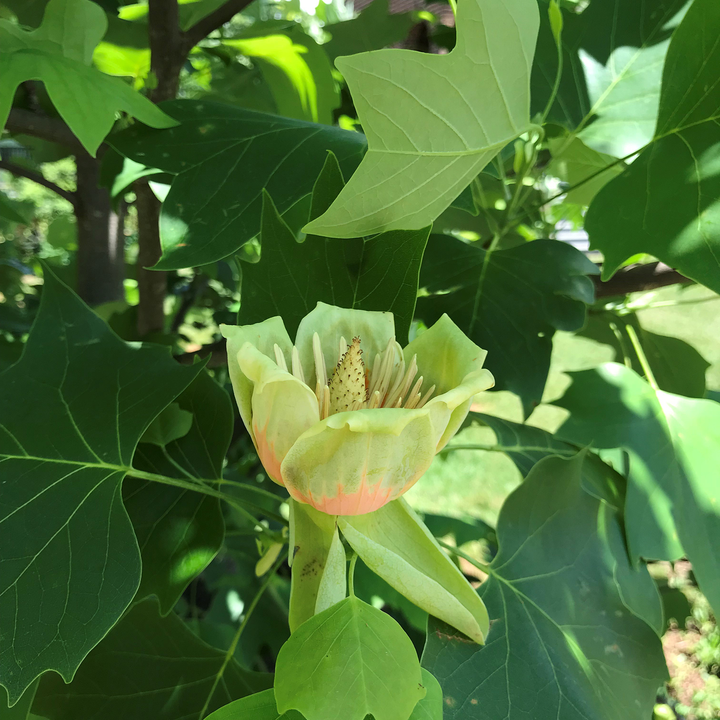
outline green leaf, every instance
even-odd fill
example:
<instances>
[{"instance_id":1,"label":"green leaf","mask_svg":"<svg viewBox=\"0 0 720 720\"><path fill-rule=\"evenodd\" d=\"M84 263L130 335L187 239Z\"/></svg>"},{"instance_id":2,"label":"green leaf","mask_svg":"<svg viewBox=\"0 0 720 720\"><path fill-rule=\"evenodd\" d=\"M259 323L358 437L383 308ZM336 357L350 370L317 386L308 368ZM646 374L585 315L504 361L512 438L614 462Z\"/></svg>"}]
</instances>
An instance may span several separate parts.
<instances>
[{"instance_id":1,"label":"green leaf","mask_svg":"<svg viewBox=\"0 0 720 720\"><path fill-rule=\"evenodd\" d=\"M332 61L339 56L349 55L382 49L405 39L413 23L410 13L390 13L388 0L373 0L356 18L343 22L326 25L323 29L332 36L323 46Z\"/></svg>"},{"instance_id":2,"label":"green leaf","mask_svg":"<svg viewBox=\"0 0 720 720\"><path fill-rule=\"evenodd\" d=\"M313 184L325 161L327 149L335 153L344 172L349 173L357 164L365 149L365 140L361 134L203 101L174 101L163 105L163 109L183 124L164 132L138 126L132 127L110 139L111 145L131 159L176 175L161 213L161 237L163 256L155 267L159 269L175 269L205 264L228 257L260 231L263 187L271 195L282 214L311 193ZM213 187L212 194L197 192L201 187Z\"/></svg>"},{"instance_id":3,"label":"green leaf","mask_svg":"<svg viewBox=\"0 0 720 720\"><path fill-rule=\"evenodd\" d=\"M47 242L54 247L69 250L77 250L78 234L77 223L74 215L67 214L56 217L49 226L46 238Z\"/></svg>"},{"instance_id":4,"label":"green leaf","mask_svg":"<svg viewBox=\"0 0 720 720\"><path fill-rule=\"evenodd\" d=\"M485 250L450 236L431 235L421 270L420 283L432 295L418 298L416 313L429 327L445 312L477 345L488 350L487 368L495 375L497 389L512 391L521 397L526 415L540 402L549 368L553 333L557 330L574 331L582 327L585 319L585 304L592 302L594 294L592 282L587 276L598 272L596 266L573 247L556 241L540 240L488 254Z\"/></svg>"},{"instance_id":5,"label":"green leaf","mask_svg":"<svg viewBox=\"0 0 720 720\"><path fill-rule=\"evenodd\" d=\"M39 678L30 685L19 700L10 708L8 705L8 697L5 688L0 685L0 720L27 720L37 691Z\"/></svg>"},{"instance_id":6,"label":"green leaf","mask_svg":"<svg viewBox=\"0 0 720 720\"><path fill-rule=\"evenodd\" d=\"M387 615L354 597L349 597L305 622L291 636L278 655L275 679L275 695L279 711L297 710L310 720L362 720L371 713L376 720L409 720L413 709L425 694L419 662L413 644L397 623Z\"/></svg>"},{"instance_id":7,"label":"green leaf","mask_svg":"<svg viewBox=\"0 0 720 720\"><path fill-rule=\"evenodd\" d=\"M635 313L623 315L607 310L589 312L587 324L579 334L603 344L609 345L616 350L616 361L630 362L633 370L638 374L642 374L642 368L628 336L627 328L632 327L635 331L660 389L680 395L701 398L705 396L706 387L705 380L706 369L711 366L695 348L678 338L661 335L645 330L640 324L638 317Z\"/></svg>"},{"instance_id":8,"label":"green leaf","mask_svg":"<svg viewBox=\"0 0 720 720\"><path fill-rule=\"evenodd\" d=\"M186 435L189 431L193 422L193 414L181 409L178 403L171 403L154 419L141 438L140 442L156 445L162 447Z\"/></svg>"},{"instance_id":9,"label":"green leaf","mask_svg":"<svg viewBox=\"0 0 720 720\"><path fill-rule=\"evenodd\" d=\"M242 301L237 324L245 325L259 322L276 315L281 316L290 335L294 336L301 319L313 309L319 301L340 307L393 312L397 337L402 346L406 344L415 306L420 268L430 228L414 231L391 231L369 239L349 239L341 241L309 235L301 244L280 216L269 195L264 193L261 237L262 253L259 263L242 264ZM315 186L312 213L317 214L330 204L343 185L341 170L334 155L330 154Z\"/></svg>"},{"instance_id":10,"label":"green leaf","mask_svg":"<svg viewBox=\"0 0 720 720\"><path fill-rule=\"evenodd\" d=\"M490 578L479 588L494 621L485 647L469 645L448 627L432 619L422 664L438 678L444 693L445 720L600 720L645 720L650 716L658 687L667 676L660 640L650 627L627 608L623 597L638 590L657 593L644 568L635 570L630 567L615 510L584 492L581 486L584 462L582 453L569 460L553 457L540 461L524 481L506 500L497 523L500 551L490 567Z\"/></svg>"},{"instance_id":11,"label":"green leaf","mask_svg":"<svg viewBox=\"0 0 720 720\"><path fill-rule=\"evenodd\" d=\"M547 172L567 183L572 188L565 198L566 202L588 205L599 191L609 182L623 172L624 166L620 164L612 165L617 159L613 157L599 152L589 147L579 138L575 137L570 139L564 138L551 139L548 144L553 157L551 164L547 167ZM583 184L576 188L572 187L582 182Z\"/></svg>"},{"instance_id":12,"label":"green leaf","mask_svg":"<svg viewBox=\"0 0 720 720\"><path fill-rule=\"evenodd\" d=\"M306 232L333 237L361 236L393 229L418 229L430 225L503 147L529 128L529 79L538 26L538 12L536 0L466 0L458 5L456 47L447 55L436 55L396 49L381 50L338 59L336 64L348 83L369 147L367 156L329 210L306 227Z\"/></svg>"},{"instance_id":13,"label":"green leaf","mask_svg":"<svg viewBox=\"0 0 720 720\"><path fill-rule=\"evenodd\" d=\"M0 193L0 217L4 218L17 223L27 223L27 219L23 216L17 208L15 203L7 197L4 193Z\"/></svg>"},{"instance_id":14,"label":"green leaf","mask_svg":"<svg viewBox=\"0 0 720 720\"><path fill-rule=\"evenodd\" d=\"M717 160L720 144L717 121L720 114L720 46L715 42L720 32L720 5L713 0L696 0L673 35L665 64L658 122L654 140L622 175L606 186L596 197L587 214L586 225L592 245L604 253L603 278L610 277L628 257L640 252L648 252L692 279L720 292L720 245L717 238L717 227L720 220L720 177Z\"/></svg>"},{"instance_id":15,"label":"green leaf","mask_svg":"<svg viewBox=\"0 0 720 720\"><path fill-rule=\"evenodd\" d=\"M559 436L600 448L624 448L629 455L630 469L625 512L627 538L632 557L674 560L685 554L691 562L700 587L714 607L720 607L720 558L716 551L720 535L720 490L717 480L717 468L720 463L720 405L710 400L691 399L656 390L629 368L615 363L608 363L595 369L572 374L573 383L563 398L555 403L571 412L571 416L558 431Z\"/></svg>"},{"instance_id":16,"label":"green leaf","mask_svg":"<svg viewBox=\"0 0 720 720\"><path fill-rule=\"evenodd\" d=\"M29 32L6 20L0 20L0 72L4 78L0 95L0 127L5 125L17 86L28 80L42 80L53 105L91 155L95 155L97 149L114 124L117 112L124 111L153 127L164 128L177 124L148 100L117 79L109 77L90 66L93 50L107 30L107 20L101 8L88 0L51 0L47 5L41 26L36 30Z\"/></svg>"},{"instance_id":17,"label":"green leaf","mask_svg":"<svg viewBox=\"0 0 720 720\"><path fill-rule=\"evenodd\" d=\"M272 682L272 675L246 672L231 658L216 688L215 679L225 661L225 653L207 645L195 636L175 613L162 618L154 601L148 600L135 606L92 653L78 671L72 683L65 685L57 676L50 674L43 677L33 707L33 712L51 720L78 720L82 718L101 717L105 720L127 720L131 718L150 718L157 720L196 720L208 696L212 692L209 707L211 711L236 699L267 688Z\"/></svg>"},{"instance_id":18,"label":"green leaf","mask_svg":"<svg viewBox=\"0 0 720 720\"><path fill-rule=\"evenodd\" d=\"M657 114L662 65L668 39L687 0L623 0L619 2L592 2L580 12L575 9L563 12L563 59L564 69L557 97L551 108L549 119L581 132L581 137L592 149L620 157L645 144L652 136ZM541 9L541 23L532 77L532 111L539 114L545 108L555 82L557 67L557 48L548 13L549 0L539 0Z\"/></svg>"},{"instance_id":19,"label":"green leaf","mask_svg":"<svg viewBox=\"0 0 720 720\"><path fill-rule=\"evenodd\" d=\"M153 594L159 598L162 614L169 613L190 581L200 574L215 556L222 545L224 534L224 520L219 500L203 494L130 477L123 483L123 500L134 527L142 555L142 580L136 597L140 599ZM147 430L135 454L133 464L137 469L183 480L188 478L210 481L222 478L222 468L233 430L233 411L228 394L205 371L168 407L190 420L181 436L165 436L166 442L147 446ZM166 413L167 408L154 422L150 429Z\"/></svg>"},{"instance_id":20,"label":"green leaf","mask_svg":"<svg viewBox=\"0 0 720 720\"><path fill-rule=\"evenodd\" d=\"M41 672L53 668L68 682L86 655L114 625L132 599L140 581L140 557L132 526L120 498L120 484L129 467L137 442L154 417L190 384L201 368L180 366L164 347L124 343L50 271L46 269L40 309L21 360L2 374L0 401L0 476L3 487L3 502L0 514L0 543L3 571L0 581L0 655L3 659L2 682L13 702Z\"/></svg>"},{"instance_id":21,"label":"green leaf","mask_svg":"<svg viewBox=\"0 0 720 720\"><path fill-rule=\"evenodd\" d=\"M271 688L262 692L240 699L221 708L208 716L206 720L303 720L302 716L294 710L281 714L277 710L274 693Z\"/></svg>"},{"instance_id":22,"label":"green leaf","mask_svg":"<svg viewBox=\"0 0 720 720\"><path fill-rule=\"evenodd\" d=\"M332 67L324 49L300 27L296 27L287 33L269 34L265 36L225 40L224 45L234 48L257 63L270 87L279 114L291 118L333 125L333 111L340 105L340 93L332 74Z\"/></svg>"},{"instance_id":23,"label":"green leaf","mask_svg":"<svg viewBox=\"0 0 720 720\"><path fill-rule=\"evenodd\" d=\"M442 689L436 678L425 668L421 668L422 674L422 683L426 690L426 695L418 703L415 707L410 717L410 720L443 720L443 698Z\"/></svg>"}]
</instances>

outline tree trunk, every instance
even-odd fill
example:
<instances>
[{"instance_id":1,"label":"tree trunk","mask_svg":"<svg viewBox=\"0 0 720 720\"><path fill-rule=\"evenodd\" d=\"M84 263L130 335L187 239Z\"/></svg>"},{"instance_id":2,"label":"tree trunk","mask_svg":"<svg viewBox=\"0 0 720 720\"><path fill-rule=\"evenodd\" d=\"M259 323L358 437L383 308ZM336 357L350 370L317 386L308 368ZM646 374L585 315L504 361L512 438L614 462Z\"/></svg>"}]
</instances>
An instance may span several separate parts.
<instances>
[{"instance_id":1,"label":"tree trunk","mask_svg":"<svg viewBox=\"0 0 720 720\"><path fill-rule=\"evenodd\" d=\"M124 209L119 215L112 210L109 192L99 185L99 161L83 151L76 154L77 177L76 214L78 233L77 276L77 287L79 296L91 306L124 299Z\"/></svg>"}]
</instances>

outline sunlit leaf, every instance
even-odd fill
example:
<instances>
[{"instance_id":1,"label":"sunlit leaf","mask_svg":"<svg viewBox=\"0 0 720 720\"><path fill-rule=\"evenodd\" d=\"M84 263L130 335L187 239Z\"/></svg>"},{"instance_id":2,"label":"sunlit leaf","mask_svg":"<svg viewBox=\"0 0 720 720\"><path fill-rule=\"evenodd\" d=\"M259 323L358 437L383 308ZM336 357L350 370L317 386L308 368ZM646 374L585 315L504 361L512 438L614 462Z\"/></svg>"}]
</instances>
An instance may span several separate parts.
<instances>
[{"instance_id":1,"label":"sunlit leaf","mask_svg":"<svg viewBox=\"0 0 720 720\"><path fill-rule=\"evenodd\" d=\"M382 50L337 59L336 64L348 83L369 147L365 159L328 211L308 225L305 231L332 237L362 236L393 229L418 229L430 225L503 147L529 128L529 80L538 27L537 0L467 0L458 4L456 47L446 56L392 49Z\"/></svg>"},{"instance_id":2,"label":"sunlit leaf","mask_svg":"<svg viewBox=\"0 0 720 720\"><path fill-rule=\"evenodd\" d=\"M115 136L110 142L118 151L136 161L176 175L161 214L161 236L163 256L155 268L173 269L205 264L229 256L260 231L262 190L266 188L282 215L310 193L330 149L335 153L345 174L351 174L365 150L365 140L360 133L263 114L205 101L174 101L163 105L164 110L183 124L162 133L138 125ZM198 193L199 187L212 188L211 192Z\"/></svg>"},{"instance_id":3,"label":"sunlit leaf","mask_svg":"<svg viewBox=\"0 0 720 720\"><path fill-rule=\"evenodd\" d=\"M4 77L0 92L0 126L4 126L18 85L27 80L41 79L54 106L89 152L94 155L98 147L114 124L117 112L124 111L153 127L164 128L177 124L148 100L117 79L109 77L89 66L94 49L108 28L105 13L94 3L87 0L52 0L47 5L42 25L36 30L29 32L6 20L0 20L0 71Z\"/></svg>"},{"instance_id":4,"label":"sunlit leaf","mask_svg":"<svg viewBox=\"0 0 720 720\"><path fill-rule=\"evenodd\" d=\"M653 592L656 605L660 601L645 569L632 570L627 557L617 516L610 506L583 491L581 484L584 460L582 454L570 459L548 458L540 461L502 507L498 524L499 551L480 590L493 619L486 646L473 646L440 622L432 620L422 662L438 679L443 689L445 720L580 720L645 720L652 712L656 691L667 675L659 636L627 608L623 597L632 592Z\"/></svg>"},{"instance_id":5,"label":"sunlit leaf","mask_svg":"<svg viewBox=\"0 0 720 720\"><path fill-rule=\"evenodd\" d=\"M650 384L624 365L608 363L594 370L572 373L573 383L562 399L554 403L569 410L571 415L558 432L560 436L599 448L624 448L629 454L630 469L625 510L625 523L629 547L633 557L674 560L686 554L693 565L693 570L702 590L715 607L720 607L720 558L715 551L715 538L720 537L720 485L717 481L717 469L720 462L720 405L710 400L691 399L654 389Z\"/></svg>"},{"instance_id":6,"label":"sunlit leaf","mask_svg":"<svg viewBox=\"0 0 720 720\"><path fill-rule=\"evenodd\" d=\"M201 368L180 366L163 347L124 343L64 285L47 270L40 310L21 360L2 375L0 395L0 480L3 500L0 515L0 652L3 668L1 679L13 702L43 670L54 669L69 681L86 655L114 625L132 599L140 581L140 558L132 526L120 498L120 484L129 467L137 442L154 417L193 380Z\"/></svg>"},{"instance_id":7,"label":"sunlit leaf","mask_svg":"<svg viewBox=\"0 0 720 720\"><path fill-rule=\"evenodd\" d=\"M275 695L279 710L284 712L293 709L314 720L331 720L336 717L345 720L363 720L370 712L376 720L409 720L414 707L426 693L416 652L409 638L391 617L354 597L349 597L307 621L293 633L278 655L275 679Z\"/></svg>"},{"instance_id":8,"label":"sunlit leaf","mask_svg":"<svg viewBox=\"0 0 720 720\"><path fill-rule=\"evenodd\" d=\"M692 279L720 292L720 245L717 231L720 221L720 136L718 129L720 110L720 46L716 41L720 31L720 5L714 0L695 0L673 36L665 64L658 122L654 140L622 175L606 186L596 197L587 214L586 225L592 245L604 253L603 278L609 278L629 256L642 252L648 252Z\"/></svg>"}]
</instances>

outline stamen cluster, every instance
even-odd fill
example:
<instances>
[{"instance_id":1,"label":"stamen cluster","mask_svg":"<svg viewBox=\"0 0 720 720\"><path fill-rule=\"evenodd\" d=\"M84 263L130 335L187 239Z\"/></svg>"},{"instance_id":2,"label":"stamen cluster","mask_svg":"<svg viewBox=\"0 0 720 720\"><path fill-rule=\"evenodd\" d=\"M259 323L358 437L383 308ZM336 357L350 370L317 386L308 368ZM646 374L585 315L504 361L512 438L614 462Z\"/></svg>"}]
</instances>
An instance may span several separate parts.
<instances>
[{"instance_id":1,"label":"stamen cluster","mask_svg":"<svg viewBox=\"0 0 720 720\"><path fill-rule=\"evenodd\" d=\"M384 352L376 354L371 367L367 367L363 361L360 337L354 337L350 346L344 337L340 337L338 361L329 378L318 332L313 334L313 351L316 380L315 390L321 419L339 412L383 408L402 408L411 409L420 408L427 403L436 389L434 385L422 394L423 377L415 378L418 373L417 356L414 355L407 368L399 345L391 338ZM307 384L297 348L292 348L291 373L302 382ZM283 370L289 371L282 351L276 343L274 347L277 365Z\"/></svg>"}]
</instances>

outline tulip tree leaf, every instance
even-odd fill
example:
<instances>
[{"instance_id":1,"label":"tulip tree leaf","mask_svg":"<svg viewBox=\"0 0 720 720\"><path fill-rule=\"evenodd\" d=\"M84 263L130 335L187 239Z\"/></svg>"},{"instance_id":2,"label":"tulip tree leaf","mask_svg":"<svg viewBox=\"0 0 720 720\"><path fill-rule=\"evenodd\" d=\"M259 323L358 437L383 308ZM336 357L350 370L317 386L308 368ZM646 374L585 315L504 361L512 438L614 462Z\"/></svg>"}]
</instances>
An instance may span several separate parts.
<instances>
[{"instance_id":1,"label":"tulip tree leaf","mask_svg":"<svg viewBox=\"0 0 720 720\"><path fill-rule=\"evenodd\" d=\"M1 680L13 703L40 673L52 668L68 681L87 654L113 626L133 598L140 579L140 556L131 523L121 501L120 484L128 470L137 442L154 417L191 383L201 368L178 365L164 347L124 343L52 273L46 270L40 310L21 359L2 374L0 397L0 477L3 499L0 521L0 657L3 669Z\"/></svg>"},{"instance_id":2,"label":"tulip tree leaf","mask_svg":"<svg viewBox=\"0 0 720 720\"><path fill-rule=\"evenodd\" d=\"M262 254L260 262L242 265L242 301L237 323L243 325L259 322L275 315L281 316L290 335L294 336L301 319L313 309L319 301L342 307L391 312L395 315L396 334L400 343L406 344L415 306L420 268L430 229L391 231L369 239L360 238L340 240L308 235L303 243L298 243L294 234L281 218L270 197L264 194L261 236ZM312 214L317 215L327 207L343 186L343 178L335 156L330 154L314 188Z\"/></svg>"},{"instance_id":3,"label":"tulip tree leaf","mask_svg":"<svg viewBox=\"0 0 720 720\"><path fill-rule=\"evenodd\" d=\"M33 712L49 720L77 720L81 718L101 717L105 720L126 720L130 718L152 718L156 720L186 720L198 718L208 696L213 691L208 710L212 711L238 698L267 688L273 683L271 674L247 672L231 658L220 681L214 686L215 679L225 660L225 652L210 647L194 635L176 614L161 618L155 601L147 600L136 605L92 652L68 686L57 675L49 674L42 678L33 706Z\"/></svg>"},{"instance_id":4,"label":"tulip tree leaf","mask_svg":"<svg viewBox=\"0 0 720 720\"><path fill-rule=\"evenodd\" d=\"M706 391L705 374L710 365L695 348L678 338L656 334L646 330L642 327L636 314L621 315L610 311L591 311L588 315L588 321L580 334L603 344L609 345L616 350L616 361L630 362L634 371L640 375L643 371L629 338L627 328L631 327L635 330L654 376L660 389L680 395L699 398L704 397Z\"/></svg>"},{"instance_id":5,"label":"tulip tree leaf","mask_svg":"<svg viewBox=\"0 0 720 720\"><path fill-rule=\"evenodd\" d=\"M135 161L176 175L162 209L161 220L162 257L155 268L169 270L205 264L228 257L260 231L263 187L272 197L282 215L311 193L313 184L325 161L327 149L335 153L344 172L349 174L357 165L365 150L365 139L360 133L265 114L205 101L182 100L163 104L163 109L182 124L178 127L162 132L137 125L113 137L110 142L119 152ZM201 187L212 188L211 193L197 192Z\"/></svg>"},{"instance_id":6,"label":"tulip tree leaf","mask_svg":"<svg viewBox=\"0 0 720 720\"><path fill-rule=\"evenodd\" d=\"M616 512L610 506L583 491L581 486L584 462L582 453L569 460L551 456L539 462L505 502L498 521L499 552L490 567L490 577L479 589L493 619L486 646L475 646L438 621L431 620L422 663L440 682L444 693L445 720L596 720L644 720L651 715L657 689L667 676L660 639L650 627L628 609L623 597L638 591L655 592L655 603L660 601L645 568L633 570L628 561Z\"/></svg>"},{"instance_id":7,"label":"tulip tree leaf","mask_svg":"<svg viewBox=\"0 0 720 720\"><path fill-rule=\"evenodd\" d=\"M88 0L51 0L47 5L42 23L38 29L29 32L6 20L0 20L0 71L3 81L0 91L0 127L5 125L18 85L28 80L42 80L54 106L90 154L94 155L97 149L114 124L117 112L123 111L156 128L168 128L177 123L148 100L119 79L110 77L90 66L93 50L107 30L107 19L101 8Z\"/></svg>"},{"instance_id":8,"label":"tulip tree leaf","mask_svg":"<svg viewBox=\"0 0 720 720\"><path fill-rule=\"evenodd\" d=\"M273 689L269 689L233 702L217 710L205 719L208 720L305 720L300 714L293 710L282 714L278 712Z\"/></svg>"},{"instance_id":9,"label":"tulip tree leaf","mask_svg":"<svg viewBox=\"0 0 720 720\"><path fill-rule=\"evenodd\" d=\"M411 13L390 13L388 0L373 0L356 18L343 22L326 25L323 29L331 36L329 41L322 46L332 60L340 56L344 56L381 49L405 39L413 23Z\"/></svg>"},{"instance_id":10,"label":"tulip tree leaf","mask_svg":"<svg viewBox=\"0 0 720 720\"><path fill-rule=\"evenodd\" d=\"M489 254L483 249L446 235L430 235L420 276L420 286L429 292L431 296L418 298L416 313L429 327L445 312L477 345L488 350L487 366L496 378L496 389L510 390L520 396L526 415L540 402L549 368L553 333L557 330L575 331L581 328L585 319L585 304L594 301L593 284L587 276L598 273L597 267L575 248L557 241L539 240Z\"/></svg>"},{"instance_id":11,"label":"tulip tree leaf","mask_svg":"<svg viewBox=\"0 0 720 720\"><path fill-rule=\"evenodd\" d=\"M224 45L234 48L260 66L264 78L270 88L279 114L287 117L333 125L333 111L340 105L340 92L332 73L332 67L324 49L300 27L295 27L286 33L267 34L263 36L225 40Z\"/></svg>"},{"instance_id":12,"label":"tulip tree leaf","mask_svg":"<svg viewBox=\"0 0 720 720\"><path fill-rule=\"evenodd\" d=\"M36 693L39 679L36 679L26 690L21 697L12 707L8 707L8 697L5 688L0 685L0 720L28 720L29 715Z\"/></svg>"},{"instance_id":13,"label":"tulip tree leaf","mask_svg":"<svg viewBox=\"0 0 720 720\"><path fill-rule=\"evenodd\" d=\"M572 374L573 383L563 398L555 403L572 413L557 433L562 437L601 448L623 447L630 455L630 471L624 522L632 557L673 560L685 554L693 565L693 570L703 592L715 608L720 607L720 558L714 550L720 540L720 486L717 481L717 469L720 463L720 405L710 400L691 399L654 389L650 384L624 365L608 363L595 369Z\"/></svg>"},{"instance_id":14,"label":"tulip tree leaf","mask_svg":"<svg viewBox=\"0 0 720 720\"><path fill-rule=\"evenodd\" d=\"M549 119L563 124L572 131L581 126L580 137L595 150L621 157L643 145L652 138L657 116L662 66L671 33L687 0L615 0L590 4L581 12L563 11L564 28L562 37L564 69L556 99L550 110ZM541 23L532 76L532 113L541 113L549 100L555 82L557 67L557 50L548 15L549 0L539 0Z\"/></svg>"},{"instance_id":15,"label":"tulip tree leaf","mask_svg":"<svg viewBox=\"0 0 720 720\"><path fill-rule=\"evenodd\" d=\"M720 99L720 46L716 41L720 31L720 5L714 0L696 0L673 35L664 69L658 121L654 140L627 169L623 174L604 187L594 200L587 214L586 225L592 245L604 253L603 278L610 277L628 257L641 252L650 253L687 276L720 293L720 244L717 230L720 220L720 175L718 171Z\"/></svg>"},{"instance_id":16,"label":"tulip tree leaf","mask_svg":"<svg viewBox=\"0 0 720 720\"><path fill-rule=\"evenodd\" d=\"M409 720L413 709L426 692L423 686L420 665L412 642L391 616L351 596L306 621L293 633L278 654L275 678L275 695L279 711L286 712L293 709L310 718L342 718L346 720L363 720L369 713L377 720Z\"/></svg>"},{"instance_id":17,"label":"tulip tree leaf","mask_svg":"<svg viewBox=\"0 0 720 720\"><path fill-rule=\"evenodd\" d=\"M537 0L466 0L458 4L456 47L447 55L435 55L391 48L337 59L336 64L348 83L362 127L368 138L368 152L360 166L328 211L308 225L305 231L332 237L355 237L395 229L419 229L432 223L501 149L529 128L529 81L538 28Z\"/></svg>"},{"instance_id":18,"label":"tulip tree leaf","mask_svg":"<svg viewBox=\"0 0 720 720\"><path fill-rule=\"evenodd\" d=\"M219 500L203 494L148 481L129 478L123 483L123 500L134 527L142 555L142 580L136 597L141 598L154 594L159 598L162 614L170 612L189 582L207 566L221 547L224 535L224 522ZM229 445L233 427L233 411L228 394L204 371L178 398L176 409L190 417L190 426L182 436L171 440L162 447L144 442L146 434L135 452L133 466L140 470L185 480L189 476L206 480L221 479L223 462Z\"/></svg>"}]
</instances>

